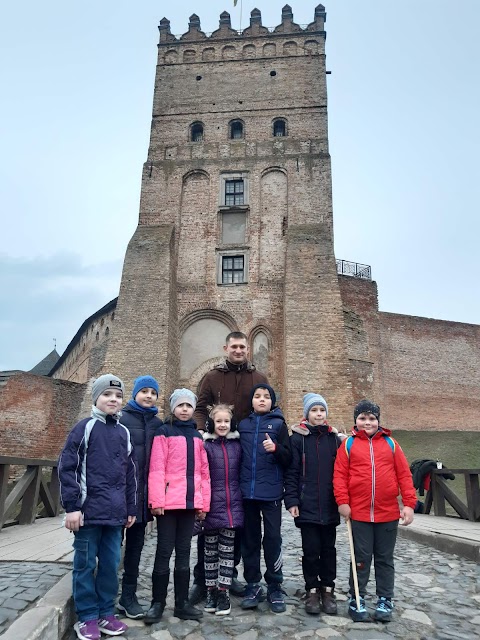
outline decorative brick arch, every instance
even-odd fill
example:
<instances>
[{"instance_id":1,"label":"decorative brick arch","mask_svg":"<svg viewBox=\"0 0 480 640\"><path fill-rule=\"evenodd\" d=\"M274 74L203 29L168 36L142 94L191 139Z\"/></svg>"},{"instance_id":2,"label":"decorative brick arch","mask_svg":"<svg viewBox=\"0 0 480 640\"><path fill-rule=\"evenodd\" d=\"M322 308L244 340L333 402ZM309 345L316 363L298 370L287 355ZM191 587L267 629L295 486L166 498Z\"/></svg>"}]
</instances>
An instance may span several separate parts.
<instances>
[{"instance_id":1,"label":"decorative brick arch","mask_svg":"<svg viewBox=\"0 0 480 640\"><path fill-rule=\"evenodd\" d=\"M179 323L179 332L181 336L184 333L186 329L196 322L203 319L212 319L217 320L225 324L232 331L239 331L237 323L230 314L218 309L211 309L207 308L205 309L195 310L182 318Z\"/></svg>"}]
</instances>

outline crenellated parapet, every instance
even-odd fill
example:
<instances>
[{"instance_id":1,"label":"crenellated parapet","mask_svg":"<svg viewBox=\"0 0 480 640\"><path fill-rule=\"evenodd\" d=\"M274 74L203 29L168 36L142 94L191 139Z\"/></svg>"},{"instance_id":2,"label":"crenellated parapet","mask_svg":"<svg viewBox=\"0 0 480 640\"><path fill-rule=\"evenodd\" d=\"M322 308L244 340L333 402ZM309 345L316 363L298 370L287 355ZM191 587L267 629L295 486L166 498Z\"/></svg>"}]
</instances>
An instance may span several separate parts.
<instances>
[{"instance_id":1,"label":"crenellated parapet","mask_svg":"<svg viewBox=\"0 0 480 640\"><path fill-rule=\"evenodd\" d=\"M280 35L295 34L305 34L305 32L318 32L325 35L324 26L326 19L325 7L320 4L315 8L314 19L307 27L295 23L291 5L283 6L280 24L270 29L262 25L262 19L260 10L256 8L251 11L250 18L250 25L241 31L232 28L230 14L226 11L222 12L219 21L219 28L208 35L201 30L200 19L195 13L190 18L188 31L179 36L175 36L171 32L169 19L163 18L160 22L159 28L160 34L159 46L171 44L207 40L228 40L233 39L238 40L261 36L273 38Z\"/></svg>"}]
</instances>

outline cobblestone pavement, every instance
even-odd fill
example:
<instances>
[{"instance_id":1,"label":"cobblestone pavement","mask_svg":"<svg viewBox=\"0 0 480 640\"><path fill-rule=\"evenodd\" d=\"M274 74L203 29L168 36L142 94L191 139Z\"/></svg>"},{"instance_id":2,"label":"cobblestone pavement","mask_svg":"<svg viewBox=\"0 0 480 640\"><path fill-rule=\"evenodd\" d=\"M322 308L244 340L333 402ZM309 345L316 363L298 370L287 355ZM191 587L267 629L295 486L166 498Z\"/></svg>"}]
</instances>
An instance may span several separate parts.
<instances>
[{"instance_id":1,"label":"cobblestone pavement","mask_svg":"<svg viewBox=\"0 0 480 640\"><path fill-rule=\"evenodd\" d=\"M396 568L396 592L394 617L391 623L354 623L347 615L347 602L349 550L346 526L342 523L338 529L337 542L338 563L337 596L339 611L338 616L309 616L304 609L300 534L287 512L283 514L284 588L287 594L287 611L281 615L271 613L266 602L260 604L257 610L245 612L240 609L240 599L232 597L232 614L226 617L205 613L201 622L181 621L173 616L173 593L171 585L163 619L160 623L147 628L141 621L126 620L130 628L124 637L130 639L179 640L229 640L234 637L240 640L274 639L278 640L301 640L305 638L344 638L350 640L372 640L394 638L406 640L472 640L480 637L480 566L472 562L402 538L398 539L395 556ZM150 600L150 577L155 553L156 539L154 534L147 541L144 549L139 584L139 598L146 607ZM370 582L367 605L373 612L375 600L374 582ZM192 568L196 557L196 538L192 545ZM73 633L68 640L75 638Z\"/></svg>"},{"instance_id":2,"label":"cobblestone pavement","mask_svg":"<svg viewBox=\"0 0 480 640\"><path fill-rule=\"evenodd\" d=\"M18 616L32 606L72 568L67 564L24 562L2 562L0 564L0 634L2 634Z\"/></svg>"}]
</instances>

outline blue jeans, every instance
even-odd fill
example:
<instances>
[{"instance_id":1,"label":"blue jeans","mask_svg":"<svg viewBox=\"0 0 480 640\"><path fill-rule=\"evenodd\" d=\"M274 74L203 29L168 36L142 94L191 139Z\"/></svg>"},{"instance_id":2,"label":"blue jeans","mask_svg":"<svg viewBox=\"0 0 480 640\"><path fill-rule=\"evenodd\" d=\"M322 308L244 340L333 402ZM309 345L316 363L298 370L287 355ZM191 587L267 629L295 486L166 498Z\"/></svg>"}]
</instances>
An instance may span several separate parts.
<instances>
[{"instance_id":1,"label":"blue jeans","mask_svg":"<svg viewBox=\"0 0 480 640\"><path fill-rule=\"evenodd\" d=\"M122 532L122 526L102 526L89 525L81 527L75 534L73 569L73 596L77 615L80 622L92 619L96 619L114 614L114 601L117 595L118 587L118 578L117 573L120 561Z\"/></svg>"}]
</instances>

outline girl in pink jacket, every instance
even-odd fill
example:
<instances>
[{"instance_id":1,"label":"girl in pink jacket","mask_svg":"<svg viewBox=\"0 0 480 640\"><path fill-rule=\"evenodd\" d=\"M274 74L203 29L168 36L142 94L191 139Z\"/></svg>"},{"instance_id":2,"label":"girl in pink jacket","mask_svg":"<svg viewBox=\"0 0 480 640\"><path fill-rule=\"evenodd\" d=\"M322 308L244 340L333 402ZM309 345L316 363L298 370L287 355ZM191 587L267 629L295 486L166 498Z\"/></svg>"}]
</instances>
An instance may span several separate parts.
<instances>
[{"instance_id":1,"label":"girl in pink jacket","mask_svg":"<svg viewBox=\"0 0 480 640\"><path fill-rule=\"evenodd\" d=\"M187 389L176 389L170 397L170 406L172 414L156 432L152 448L148 481L148 505L152 513L156 516L158 541L152 578L153 593L151 606L144 619L146 624L153 624L160 621L165 607L169 577L169 560L175 548L174 586L175 602L174 615L181 619L200 619L204 613L187 602L190 576L190 551L195 515L204 518L210 507L210 479L208 461L201 434L196 430L196 425L192 418L196 406L197 398L193 392Z\"/></svg>"}]
</instances>

